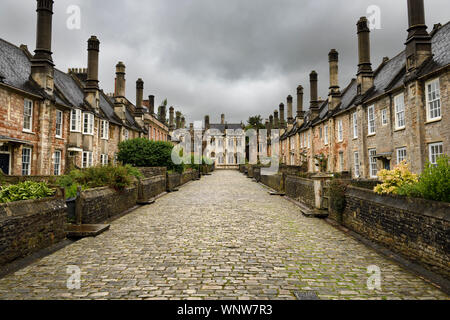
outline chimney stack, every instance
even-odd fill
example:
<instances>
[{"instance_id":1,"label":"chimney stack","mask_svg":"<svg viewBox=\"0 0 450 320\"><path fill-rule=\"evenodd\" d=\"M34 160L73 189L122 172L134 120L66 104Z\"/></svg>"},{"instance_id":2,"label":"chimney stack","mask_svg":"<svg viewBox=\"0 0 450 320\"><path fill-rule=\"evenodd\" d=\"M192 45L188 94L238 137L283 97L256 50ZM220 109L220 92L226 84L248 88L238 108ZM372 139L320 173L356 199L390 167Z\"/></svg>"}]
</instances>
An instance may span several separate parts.
<instances>
[{"instance_id":1,"label":"chimney stack","mask_svg":"<svg viewBox=\"0 0 450 320\"><path fill-rule=\"evenodd\" d=\"M210 128L210 119L209 115L206 115L205 118L205 130L209 130Z\"/></svg>"},{"instance_id":2,"label":"chimney stack","mask_svg":"<svg viewBox=\"0 0 450 320\"><path fill-rule=\"evenodd\" d=\"M183 115L181 118L181 129L185 129L186 125L185 117Z\"/></svg>"},{"instance_id":3,"label":"chimney stack","mask_svg":"<svg viewBox=\"0 0 450 320\"><path fill-rule=\"evenodd\" d=\"M310 104L311 120L318 116L320 105L319 107L318 92L318 75L315 70L310 73Z\"/></svg>"},{"instance_id":4,"label":"chimney stack","mask_svg":"<svg viewBox=\"0 0 450 320\"><path fill-rule=\"evenodd\" d=\"M37 20L36 45L35 54L31 60L31 76L34 81L49 94L53 96L54 82L54 66L52 58L51 46L52 42L52 32L53 0L37 0Z\"/></svg>"},{"instance_id":5,"label":"chimney stack","mask_svg":"<svg viewBox=\"0 0 450 320\"><path fill-rule=\"evenodd\" d=\"M225 123L225 114L222 114L221 117L221 124L224 125Z\"/></svg>"},{"instance_id":6,"label":"chimney stack","mask_svg":"<svg viewBox=\"0 0 450 320\"><path fill-rule=\"evenodd\" d=\"M274 112L274 128L276 129L280 129L279 113L276 109Z\"/></svg>"},{"instance_id":7,"label":"chimney stack","mask_svg":"<svg viewBox=\"0 0 450 320\"><path fill-rule=\"evenodd\" d=\"M280 128L283 128L284 129L286 124L285 121L285 111L284 113L285 107L283 103L282 102L279 106L280 123Z\"/></svg>"},{"instance_id":8,"label":"chimney stack","mask_svg":"<svg viewBox=\"0 0 450 320\"><path fill-rule=\"evenodd\" d=\"M274 126L274 117L275 116L271 115L269 117L269 122L270 128L273 128Z\"/></svg>"},{"instance_id":9,"label":"chimney stack","mask_svg":"<svg viewBox=\"0 0 450 320\"><path fill-rule=\"evenodd\" d=\"M432 55L431 36L427 31L427 27L425 23L425 17L424 0L407 0L408 12L408 20L409 24L408 33L408 37L406 43L406 65L408 73L412 72L420 66L426 60Z\"/></svg>"},{"instance_id":10,"label":"chimney stack","mask_svg":"<svg viewBox=\"0 0 450 320\"><path fill-rule=\"evenodd\" d=\"M303 109L303 100L304 90L302 86L300 84L297 88L297 122L298 126L301 126L303 123L305 111L304 113Z\"/></svg>"},{"instance_id":11,"label":"chimney stack","mask_svg":"<svg viewBox=\"0 0 450 320\"><path fill-rule=\"evenodd\" d=\"M288 108L287 112L288 116L287 120L289 125L292 125L293 123L293 98L290 94L287 98L287 108Z\"/></svg>"},{"instance_id":12,"label":"chimney stack","mask_svg":"<svg viewBox=\"0 0 450 320\"><path fill-rule=\"evenodd\" d=\"M172 131L175 129L174 118L174 109L175 108L171 107L169 109L169 130Z\"/></svg>"},{"instance_id":13,"label":"chimney stack","mask_svg":"<svg viewBox=\"0 0 450 320\"><path fill-rule=\"evenodd\" d=\"M119 62L116 66L116 80L115 97L120 97L124 98L125 97L126 87L125 72L126 68L123 62Z\"/></svg>"},{"instance_id":14,"label":"chimney stack","mask_svg":"<svg viewBox=\"0 0 450 320\"><path fill-rule=\"evenodd\" d=\"M88 103L99 113L99 97L98 74L100 41L98 40L96 36L91 36L88 41L88 64L86 85L84 90L85 94L85 98ZM81 69L80 72L85 70Z\"/></svg>"},{"instance_id":15,"label":"chimney stack","mask_svg":"<svg viewBox=\"0 0 450 320\"><path fill-rule=\"evenodd\" d=\"M338 66L339 56L338 52L333 48L329 53L329 61L330 77L329 100L329 110L333 110L339 105L340 101L341 92L340 91L338 77Z\"/></svg>"},{"instance_id":16,"label":"chimney stack","mask_svg":"<svg viewBox=\"0 0 450 320\"><path fill-rule=\"evenodd\" d=\"M155 113L154 107L155 101L155 97L154 95L150 95L149 98L149 113L152 115L156 114Z\"/></svg>"},{"instance_id":17,"label":"chimney stack","mask_svg":"<svg viewBox=\"0 0 450 320\"><path fill-rule=\"evenodd\" d=\"M140 77L136 82L136 101L135 116L138 117L143 115L143 110L144 112L143 105L143 95L144 83L142 79Z\"/></svg>"},{"instance_id":18,"label":"chimney stack","mask_svg":"<svg viewBox=\"0 0 450 320\"><path fill-rule=\"evenodd\" d=\"M358 76L358 94L363 94L373 86L373 74L370 55L370 30L368 25L368 21L366 17L361 17L357 23L358 45L358 52L359 60L357 78Z\"/></svg>"},{"instance_id":19,"label":"chimney stack","mask_svg":"<svg viewBox=\"0 0 450 320\"><path fill-rule=\"evenodd\" d=\"M181 113L182 112L178 111L176 113L176 129L180 129L181 127Z\"/></svg>"}]
</instances>

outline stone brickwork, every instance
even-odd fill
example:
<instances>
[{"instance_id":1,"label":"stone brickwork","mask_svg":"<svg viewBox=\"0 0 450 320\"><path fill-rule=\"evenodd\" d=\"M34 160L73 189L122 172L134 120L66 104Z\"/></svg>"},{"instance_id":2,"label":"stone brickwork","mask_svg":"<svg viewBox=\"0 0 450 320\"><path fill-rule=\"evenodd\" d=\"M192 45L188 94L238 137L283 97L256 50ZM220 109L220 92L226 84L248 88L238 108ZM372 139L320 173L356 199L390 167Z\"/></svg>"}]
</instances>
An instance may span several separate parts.
<instances>
[{"instance_id":1,"label":"stone brickwork","mask_svg":"<svg viewBox=\"0 0 450 320\"><path fill-rule=\"evenodd\" d=\"M276 191L283 191L283 175L281 174L278 174L274 175L261 175L261 183L275 190Z\"/></svg>"},{"instance_id":2,"label":"stone brickwork","mask_svg":"<svg viewBox=\"0 0 450 320\"><path fill-rule=\"evenodd\" d=\"M29 255L57 243L65 238L64 226L66 222L66 205L64 200L60 198L47 198L49 199L20 201L6 204L0 204L0 265L6 264L18 259Z\"/></svg>"},{"instance_id":3,"label":"stone brickwork","mask_svg":"<svg viewBox=\"0 0 450 320\"><path fill-rule=\"evenodd\" d=\"M116 191L110 188L105 187L87 190L82 192L80 202L82 214L82 224L95 224L104 222L110 218L114 217L123 213L135 206L138 199L138 187L134 186L120 191Z\"/></svg>"},{"instance_id":4,"label":"stone brickwork","mask_svg":"<svg viewBox=\"0 0 450 320\"><path fill-rule=\"evenodd\" d=\"M315 204L314 183L312 180L294 176L290 175L286 177L285 187L286 189L286 195L290 198L303 203L312 208L314 208Z\"/></svg>"},{"instance_id":5,"label":"stone brickwork","mask_svg":"<svg viewBox=\"0 0 450 320\"><path fill-rule=\"evenodd\" d=\"M164 167L140 167L139 170L145 178L148 178L161 175L166 175L167 169Z\"/></svg>"},{"instance_id":6,"label":"stone brickwork","mask_svg":"<svg viewBox=\"0 0 450 320\"><path fill-rule=\"evenodd\" d=\"M148 201L153 198L165 192L166 190L166 175L153 176L155 177L141 179L139 182L138 201Z\"/></svg>"},{"instance_id":7,"label":"stone brickwork","mask_svg":"<svg viewBox=\"0 0 450 320\"><path fill-rule=\"evenodd\" d=\"M450 278L450 257L449 253L450 247L450 240L449 236L450 228L450 204L417 199L403 198L391 196L380 196L369 190L349 186L346 193L346 207L342 217L343 225L366 237L379 243L424 265L432 270Z\"/></svg>"}]
</instances>

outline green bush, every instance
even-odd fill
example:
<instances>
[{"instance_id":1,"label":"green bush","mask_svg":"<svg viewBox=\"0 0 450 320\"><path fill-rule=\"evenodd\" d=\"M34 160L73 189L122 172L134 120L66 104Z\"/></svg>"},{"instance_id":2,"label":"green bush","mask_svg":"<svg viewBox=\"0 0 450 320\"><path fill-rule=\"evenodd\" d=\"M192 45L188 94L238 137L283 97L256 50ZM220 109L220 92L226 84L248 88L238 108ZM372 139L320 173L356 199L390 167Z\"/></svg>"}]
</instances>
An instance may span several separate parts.
<instances>
[{"instance_id":1,"label":"green bush","mask_svg":"<svg viewBox=\"0 0 450 320\"><path fill-rule=\"evenodd\" d=\"M419 197L431 200L447 202L450 202L450 167L449 163L450 159L448 155L444 155L437 159L437 164L435 165L428 163L422 174L420 175L417 183L405 185L398 190L398 194L413 197Z\"/></svg>"},{"instance_id":2,"label":"green bush","mask_svg":"<svg viewBox=\"0 0 450 320\"><path fill-rule=\"evenodd\" d=\"M116 190L121 190L133 184L133 178L139 178L143 175L138 170L130 165L125 166L100 166L79 170L72 170L68 175L60 177L57 182L58 185L66 189L66 197L71 198L75 197L77 192L78 186L81 186L83 190L100 187L108 186Z\"/></svg>"},{"instance_id":3,"label":"green bush","mask_svg":"<svg viewBox=\"0 0 450 320\"><path fill-rule=\"evenodd\" d=\"M176 165L172 162L171 155L174 147L170 142L152 141L145 138L138 138L136 139L128 140L120 143L119 146L118 160L125 164L129 164L135 167L165 167L169 170L172 170L181 173L184 171L184 164Z\"/></svg>"},{"instance_id":4,"label":"green bush","mask_svg":"<svg viewBox=\"0 0 450 320\"><path fill-rule=\"evenodd\" d=\"M26 181L17 184L3 187L0 188L0 203L5 203L24 200L39 199L46 198L55 195L55 190L51 189L46 182L40 182Z\"/></svg>"}]
</instances>

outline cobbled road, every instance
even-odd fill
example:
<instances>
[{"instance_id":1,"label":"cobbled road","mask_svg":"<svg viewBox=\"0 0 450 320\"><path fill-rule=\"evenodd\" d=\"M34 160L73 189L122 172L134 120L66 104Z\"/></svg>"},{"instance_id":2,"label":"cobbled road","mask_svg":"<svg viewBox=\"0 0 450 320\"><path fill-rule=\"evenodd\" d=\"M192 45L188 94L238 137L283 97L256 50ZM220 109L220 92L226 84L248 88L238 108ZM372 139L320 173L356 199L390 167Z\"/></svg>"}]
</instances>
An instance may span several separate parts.
<instances>
[{"instance_id":1,"label":"cobbled road","mask_svg":"<svg viewBox=\"0 0 450 320\"><path fill-rule=\"evenodd\" d=\"M322 299L448 299L449 297L430 284L323 221L303 217L295 205L283 198L270 196L265 188L235 171L220 171L185 185L179 191L162 197L153 205L142 207L112 223L111 230L97 237L80 240L0 280L0 299L295 299L294 291L313 291ZM370 291L367 287L367 268L374 265L381 269L381 290ZM68 266L78 266L81 271L81 289L67 289Z\"/></svg>"}]
</instances>

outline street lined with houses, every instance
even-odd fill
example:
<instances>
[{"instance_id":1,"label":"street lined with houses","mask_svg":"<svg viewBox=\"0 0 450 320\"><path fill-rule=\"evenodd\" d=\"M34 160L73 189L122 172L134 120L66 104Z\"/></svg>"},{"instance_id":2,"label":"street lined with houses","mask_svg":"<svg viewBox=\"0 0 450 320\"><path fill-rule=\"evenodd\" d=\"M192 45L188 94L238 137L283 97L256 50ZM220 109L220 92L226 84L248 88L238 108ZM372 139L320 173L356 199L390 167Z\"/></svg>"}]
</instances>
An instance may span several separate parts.
<instances>
[{"instance_id":1,"label":"street lined with houses","mask_svg":"<svg viewBox=\"0 0 450 320\"><path fill-rule=\"evenodd\" d=\"M267 189L247 178L237 171L219 171L185 185L178 192L170 193L158 199L155 204L142 207L112 222L110 230L94 238L84 238L0 280L0 299L295 299L294 291L316 293L320 299L448 299L447 295L431 284L405 269L322 220L305 218L294 204L281 197L270 196ZM381 272L381 290L368 289L369 267L377 266ZM74 270L80 269L80 289L70 289L74 283Z\"/></svg>"}]
</instances>

